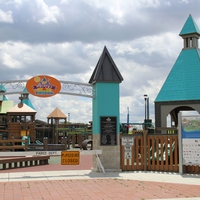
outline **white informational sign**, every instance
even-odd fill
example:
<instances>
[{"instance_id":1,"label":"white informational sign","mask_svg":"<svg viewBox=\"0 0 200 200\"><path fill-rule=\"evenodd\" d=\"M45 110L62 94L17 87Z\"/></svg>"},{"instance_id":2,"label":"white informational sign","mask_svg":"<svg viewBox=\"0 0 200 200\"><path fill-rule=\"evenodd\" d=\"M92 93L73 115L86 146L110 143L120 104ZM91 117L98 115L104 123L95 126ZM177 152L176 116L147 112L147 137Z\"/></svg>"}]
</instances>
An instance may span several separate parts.
<instances>
[{"instance_id":1,"label":"white informational sign","mask_svg":"<svg viewBox=\"0 0 200 200\"><path fill-rule=\"evenodd\" d=\"M122 137L122 146L134 146L134 137Z\"/></svg>"},{"instance_id":2,"label":"white informational sign","mask_svg":"<svg viewBox=\"0 0 200 200\"><path fill-rule=\"evenodd\" d=\"M186 165L200 165L200 139L184 139L182 140L183 148L183 164Z\"/></svg>"},{"instance_id":3,"label":"white informational sign","mask_svg":"<svg viewBox=\"0 0 200 200\"><path fill-rule=\"evenodd\" d=\"M132 159L132 146L125 146L124 149L124 159Z\"/></svg>"}]
</instances>

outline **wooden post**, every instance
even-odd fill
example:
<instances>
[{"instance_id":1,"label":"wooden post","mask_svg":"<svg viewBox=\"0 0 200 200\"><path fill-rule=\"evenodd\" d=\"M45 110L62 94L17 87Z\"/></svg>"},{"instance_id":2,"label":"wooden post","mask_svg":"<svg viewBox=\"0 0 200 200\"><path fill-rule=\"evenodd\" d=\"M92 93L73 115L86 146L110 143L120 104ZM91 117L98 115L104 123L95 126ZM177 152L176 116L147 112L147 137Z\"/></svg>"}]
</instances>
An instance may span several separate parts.
<instances>
[{"instance_id":1,"label":"wooden post","mask_svg":"<svg viewBox=\"0 0 200 200\"><path fill-rule=\"evenodd\" d=\"M48 151L48 138L46 137L43 138L44 150L47 151Z\"/></svg>"},{"instance_id":2,"label":"wooden post","mask_svg":"<svg viewBox=\"0 0 200 200\"><path fill-rule=\"evenodd\" d=\"M149 131L145 130L143 131L144 145L144 171L147 171L147 145L146 147L147 143L147 132Z\"/></svg>"},{"instance_id":3,"label":"wooden post","mask_svg":"<svg viewBox=\"0 0 200 200\"><path fill-rule=\"evenodd\" d=\"M64 144L64 150L67 150L68 148L68 141L67 137L63 137L62 140L62 144Z\"/></svg>"},{"instance_id":4,"label":"wooden post","mask_svg":"<svg viewBox=\"0 0 200 200\"><path fill-rule=\"evenodd\" d=\"M25 151L28 151L28 139L25 139Z\"/></svg>"},{"instance_id":5,"label":"wooden post","mask_svg":"<svg viewBox=\"0 0 200 200\"><path fill-rule=\"evenodd\" d=\"M5 142L1 142L3 143L3 151L7 151L6 150L5 148L6 144Z\"/></svg>"}]
</instances>

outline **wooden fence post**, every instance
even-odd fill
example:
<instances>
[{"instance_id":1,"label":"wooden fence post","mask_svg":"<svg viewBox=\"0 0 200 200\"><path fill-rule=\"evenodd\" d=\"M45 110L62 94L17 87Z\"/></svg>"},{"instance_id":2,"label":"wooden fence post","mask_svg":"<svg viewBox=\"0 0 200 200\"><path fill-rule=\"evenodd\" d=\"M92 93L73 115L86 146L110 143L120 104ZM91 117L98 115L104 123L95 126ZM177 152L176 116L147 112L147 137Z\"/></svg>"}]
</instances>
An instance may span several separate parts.
<instances>
[{"instance_id":1,"label":"wooden fence post","mask_svg":"<svg viewBox=\"0 0 200 200\"><path fill-rule=\"evenodd\" d=\"M68 138L67 137L63 137L62 140L62 144L64 144L64 150L67 150L68 148Z\"/></svg>"},{"instance_id":2,"label":"wooden fence post","mask_svg":"<svg viewBox=\"0 0 200 200\"><path fill-rule=\"evenodd\" d=\"M143 131L144 145L144 171L147 171L147 132L149 131L145 130Z\"/></svg>"},{"instance_id":3,"label":"wooden fence post","mask_svg":"<svg viewBox=\"0 0 200 200\"><path fill-rule=\"evenodd\" d=\"M47 151L48 151L48 138L46 137L43 138L44 150Z\"/></svg>"}]
</instances>

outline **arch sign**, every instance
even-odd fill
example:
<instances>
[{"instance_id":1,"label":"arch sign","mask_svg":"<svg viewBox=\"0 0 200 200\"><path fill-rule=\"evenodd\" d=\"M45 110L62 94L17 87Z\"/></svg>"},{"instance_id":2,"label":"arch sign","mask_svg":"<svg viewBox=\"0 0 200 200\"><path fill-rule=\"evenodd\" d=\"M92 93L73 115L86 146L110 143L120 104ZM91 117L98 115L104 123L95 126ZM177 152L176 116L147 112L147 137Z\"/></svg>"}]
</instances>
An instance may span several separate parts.
<instances>
[{"instance_id":1,"label":"arch sign","mask_svg":"<svg viewBox=\"0 0 200 200\"><path fill-rule=\"evenodd\" d=\"M38 97L50 97L56 95L61 89L61 85L59 81L53 77L46 75L39 75L34 77L33 77L27 81L26 86L26 88L30 94L31 94Z\"/></svg>"}]
</instances>

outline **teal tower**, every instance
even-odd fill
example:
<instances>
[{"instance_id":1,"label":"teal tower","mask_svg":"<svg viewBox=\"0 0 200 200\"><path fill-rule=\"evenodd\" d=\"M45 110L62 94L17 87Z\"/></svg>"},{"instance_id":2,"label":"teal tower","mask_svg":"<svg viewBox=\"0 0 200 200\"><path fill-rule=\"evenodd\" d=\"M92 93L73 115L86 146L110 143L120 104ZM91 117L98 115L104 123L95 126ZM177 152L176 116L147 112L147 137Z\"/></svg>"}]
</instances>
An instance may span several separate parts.
<instances>
[{"instance_id":1,"label":"teal tower","mask_svg":"<svg viewBox=\"0 0 200 200\"><path fill-rule=\"evenodd\" d=\"M29 96L29 92L27 91L26 86L23 90L23 93L19 99L21 100L21 102L27 105L34 110L35 110L35 109L30 100L28 96Z\"/></svg>"},{"instance_id":2,"label":"teal tower","mask_svg":"<svg viewBox=\"0 0 200 200\"><path fill-rule=\"evenodd\" d=\"M167 117L169 114L171 117L171 125L178 127L178 113L181 111L191 111L196 110L200 113L200 78L200 50L198 46L198 40L200 36L200 31L191 14L189 16L180 32L179 36L181 36L183 40L183 47L178 57L166 79L155 100L155 127L166 127Z\"/></svg>"},{"instance_id":3,"label":"teal tower","mask_svg":"<svg viewBox=\"0 0 200 200\"><path fill-rule=\"evenodd\" d=\"M93 148L97 150L102 150L101 160L102 164L106 170L120 170L120 160L119 155L120 151L119 136L120 131L119 127L120 121L120 89L119 84L124 80L113 60L106 47L104 47L103 51L99 59L91 77L89 83L93 85L93 105L92 112L93 117L92 121L93 141ZM97 166L96 159L94 159L93 164L93 169L97 171Z\"/></svg>"}]
</instances>

